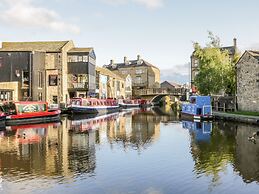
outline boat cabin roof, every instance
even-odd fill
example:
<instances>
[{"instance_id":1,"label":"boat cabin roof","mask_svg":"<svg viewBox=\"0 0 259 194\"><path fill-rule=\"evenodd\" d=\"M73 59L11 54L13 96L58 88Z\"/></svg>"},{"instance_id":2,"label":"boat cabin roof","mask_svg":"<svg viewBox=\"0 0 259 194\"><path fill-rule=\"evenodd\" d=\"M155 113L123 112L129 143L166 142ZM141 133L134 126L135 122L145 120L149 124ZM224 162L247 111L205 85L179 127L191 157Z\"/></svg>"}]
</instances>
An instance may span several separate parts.
<instances>
[{"instance_id":1,"label":"boat cabin roof","mask_svg":"<svg viewBox=\"0 0 259 194\"><path fill-rule=\"evenodd\" d=\"M191 96L190 99L190 103L200 105L210 105L211 103L211 101L210 96Z\"/></svg>"}]
</instances>

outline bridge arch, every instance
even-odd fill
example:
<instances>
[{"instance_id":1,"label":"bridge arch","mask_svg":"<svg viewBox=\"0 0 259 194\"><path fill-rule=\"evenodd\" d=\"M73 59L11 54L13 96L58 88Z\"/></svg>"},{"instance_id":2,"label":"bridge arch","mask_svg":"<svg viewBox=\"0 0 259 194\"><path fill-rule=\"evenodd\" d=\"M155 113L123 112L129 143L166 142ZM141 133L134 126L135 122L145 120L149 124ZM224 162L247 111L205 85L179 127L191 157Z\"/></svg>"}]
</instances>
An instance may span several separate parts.
<instances>
[{"instance_id":1,"label":"bridge arch","mask_svg":"<svg viewBox=\"0 0 259 194\"><path fill-rule=\"evenodd\" d=\"M168 96L168 94L158 94L160 95L156 95L156 96L152 98L150 102L153 103L158 103L160 101L162 101L160 100L166 96Z\"/></svg>"}]
</instances>

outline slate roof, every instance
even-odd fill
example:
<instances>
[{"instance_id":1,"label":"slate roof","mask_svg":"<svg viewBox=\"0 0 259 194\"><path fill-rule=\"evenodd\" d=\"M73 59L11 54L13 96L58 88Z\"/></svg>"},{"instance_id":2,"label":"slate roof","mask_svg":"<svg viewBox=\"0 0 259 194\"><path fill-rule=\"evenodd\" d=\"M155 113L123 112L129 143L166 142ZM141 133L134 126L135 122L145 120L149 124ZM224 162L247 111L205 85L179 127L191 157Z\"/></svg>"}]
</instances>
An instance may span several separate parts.
<instances>
[{"instance_id":1,"label":"slate roof","mask_svg":"<svg viewBox=\"0 0 259 194\"><path fill-rule=\"evenodd\" d=\"M234 55L236 53L236 49L235 46L231 46L227 47L220 47L220 50L227 50L229 54L230 55Z\"/></svg>"},{"instance_id":2,"label":"slate roof","mask_svg":"<svg viewBox=\"0 0 259 194\"><path fill-rule=\"evenodd\" d=\"M177 83L166 81L162 82L161 85L163 85L165 83L169 84L173 87L177 88L181 88L181 85Z\"/></svg>"},{"instance_id":3,"label":"slate roof","mask_svg":"<svg viewBox=\"0 0 259 194\"><path fill-rule=\"evenodd\" d=\"M105 65L106 68L110 69L115 70L119 68L135 67L140 66L147 66L155 68L159 70L157 67L142 59L141 60L139 64L138 61L139 60L132 60L128 61L128 64L122 63L114 63L113 65L109 64L110 65Z\"/></svg>"},{"instance_id":4,"label":"slate roof","mask_svg":"<svg viewBox=\"0 0 259 194\"><path fill-rule=\"evenodd\" d=\"M258 60L259 60L259 51L255 51L250 50L246 51L251 55Z\"/></svg>"},{"instance_id":5,"label":"slate roof","mask_svg":"<svg viewBox=\"0 0 259 194\"><path fill-rule=\"evenodd\" d=\"M36 51L55 52L60 52L62 49L69 41L41 41L37 42L2 42L2 47L0 50L1 51Z\"/></svg>"},{"instance_id":6,"label":"slate roof","mask_svg":"<svg viewBox=\"0 0 259 194\"><path fill-rule=\"evenodd\" d=\"M82 52L87 52L88 53L92 51L94 49L92 47L86 48L82 48L76 47L71 49L67 52L71 53Z\"/></svg>"}]
</instances>

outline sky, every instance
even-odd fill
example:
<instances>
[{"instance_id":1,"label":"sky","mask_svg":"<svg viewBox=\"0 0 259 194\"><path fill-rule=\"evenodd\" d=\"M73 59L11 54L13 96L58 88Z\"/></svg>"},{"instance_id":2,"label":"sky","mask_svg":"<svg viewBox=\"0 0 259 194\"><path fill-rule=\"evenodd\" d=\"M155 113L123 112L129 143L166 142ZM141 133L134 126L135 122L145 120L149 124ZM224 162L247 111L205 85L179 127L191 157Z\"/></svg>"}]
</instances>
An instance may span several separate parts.
<instances>
[{"instance_id":1,"label":"sky","mask_svg":"<svg viewBox=\"0 0 259 194\"><path fill-rule=\"evenodd\" d=\"M0 42L9 41L41 41L64 40L73 40L76 47L93 47L97 56L97 65L101 66L108 63L112 58L117 62L122 62L125 55L130 59L136 59L138 54L145 60L160 68L162 81L166 80L176 82L183 83L189 81L190 64L190 56L193 50L193 42L198 42L203 46L208 40L208 31L212 31L216 35L220 37L223 46L231 46L233 43L233 37L237 38L237 45L241 53L247 49L259 49L259 23L255 21L259 16L258 8L259 4L259 0L219 0L215 1L209 0L97 0L54 0L50 1L42 0L0 0Z\"/></svg>"}]
</instances>

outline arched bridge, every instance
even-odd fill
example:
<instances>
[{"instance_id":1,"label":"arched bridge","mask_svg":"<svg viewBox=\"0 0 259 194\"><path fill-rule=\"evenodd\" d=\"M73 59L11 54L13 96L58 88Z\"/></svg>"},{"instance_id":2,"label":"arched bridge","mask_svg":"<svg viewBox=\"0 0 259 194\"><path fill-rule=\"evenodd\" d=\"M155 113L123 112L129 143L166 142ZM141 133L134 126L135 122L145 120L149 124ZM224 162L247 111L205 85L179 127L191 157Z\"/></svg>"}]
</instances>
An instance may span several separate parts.
<instances>
[{"instance_id":1,"label":"arched bridge","mask_svg":"<svg viewBox=\"0 0 259 194\"><path fill-rule=\"evenodd\" d=\"M135 92L135 96L138 96L142 98L146 99L155 104L160 102L163 98L167 96L171 98L169 99L172 99L172 97L180 98L181 96L185 95L185 92L170 92L165 89L161 88L154 88L150 89L140 89Z\"/></svg>"}]
</instances>

